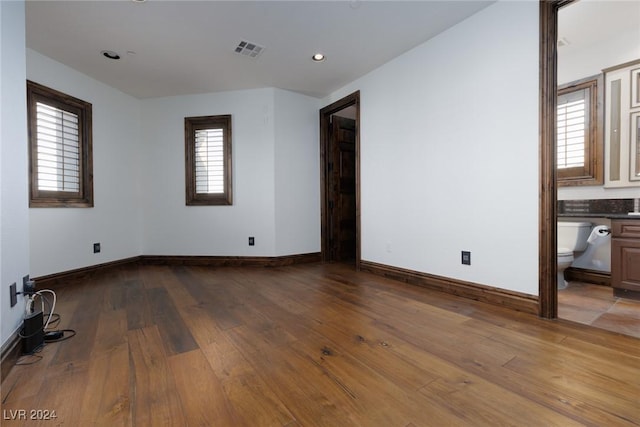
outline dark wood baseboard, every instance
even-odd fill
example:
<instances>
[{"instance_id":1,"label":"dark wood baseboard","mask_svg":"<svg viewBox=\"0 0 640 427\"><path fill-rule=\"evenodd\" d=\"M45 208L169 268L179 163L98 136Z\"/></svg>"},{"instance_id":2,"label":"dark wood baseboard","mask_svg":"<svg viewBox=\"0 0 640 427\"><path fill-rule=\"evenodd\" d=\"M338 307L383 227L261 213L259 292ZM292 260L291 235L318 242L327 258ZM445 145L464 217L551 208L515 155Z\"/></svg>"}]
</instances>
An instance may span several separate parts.
<instances>
[{"instance_id":1,"label":"dark wood baseboard","mask_svg":"<svg viewBox=\"0 0 640 427\"><path fill-rule=\"evenodd\" d=\"M606 286L611 286L611 274L609 273L595 270L583 269L569 267L565 271L565 279L568 281L577 281L594 284Z\"/></svg>"},{"instance_id":2,"label":"dark wood baseboard","mask_svg":"<svg viewBox=\"0 0 640 427\"><path fill-rule=\"evenodd\" d=\"M292 255L273 257L256 257L234 256L164 256L144 255L140 257L141 264L162 265L177 265L200 266L222 267L229 266L239 267L244 266L271 267L276 267L304 263L319 262L321 259L321 253L313 253Z\"/></svg>"},{"instance_id":3,"label":"dark wood baseboard","mask_svg":"<svg viewBox=\"0 0 640 427\"><path fill-rule=\"evenodd\" d=\"M466 298L488 303L519 311L538 315L538 297L526 294L459 280L376 263L362 260L360 264L361 270L382 276L402 281L409 284L417 285L444 292Z\"/></svg>"},{"instance_id":4,"label":"dark wood baseboard","mask_svg":"<svg viewBox=\"0 0 640 427\"><path fill-rule=\"evenodd\" d=\"M619 288L613 288L613 293L615 297L629 299L637 301L640 301L640 291L637 291Z\"/></svg>"},{"instance_id":5,"label":"dark wood baseboard","mask_svg":"<svg viewBox=\"0 0 640 427\"><path fill-rule=\"evenodd\" d=\"M21 338L19 336L17 332L7 341L6 347L2 349L0 356L0 383L4 381L4 380L20 357L22 352Z\"/></svg>"},{"instance_id":6,"label":"dark wood baseboard","mask_svg":"<svg viewBox=\"0 0 640 427\"><path fill-rule=\"evenodd\" d=\"M215 256L165 256L143 255L91 266L34 278L38 289L53 289L60 288L78 281L86 279L97 272L133 264L209 266L215 267L232 266L244 266L275 267L321 261L321 253L309 253L274 257Z\"/></svg>"},{"instance_id":7,"label":"dark wood baseboard","mask_svg":"<svg viewBox=\"0 0 640 427\"><path fill-rule=\"evenodd\" d=\"M37 289L54 289L63 287L73 283L79 280L83 280L89 277L99 271L137 263L140 261L140 256L128 258L95 265L62 272L34 278Z\"/></svg>"}]
</instances>

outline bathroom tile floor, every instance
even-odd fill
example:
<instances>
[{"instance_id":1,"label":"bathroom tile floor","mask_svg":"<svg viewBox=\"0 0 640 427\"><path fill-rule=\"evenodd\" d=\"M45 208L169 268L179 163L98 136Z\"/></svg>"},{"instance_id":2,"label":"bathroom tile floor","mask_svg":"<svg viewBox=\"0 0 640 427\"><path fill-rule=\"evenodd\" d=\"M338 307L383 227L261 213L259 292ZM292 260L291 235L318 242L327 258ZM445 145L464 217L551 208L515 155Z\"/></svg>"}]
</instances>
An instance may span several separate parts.
<instances>
[{"instance_id":1,"label":"bathroom tile floor","mask_svg":"<svg viewBox=\"0 0 640 427\"><path fill-rule=\"evenodd\" d=\"M566 289L558 291L558 317L564 319L640 338L640 301L614 297L612 287L596 285L579 282L570 282Z\"/></svg>"}]
</instances>

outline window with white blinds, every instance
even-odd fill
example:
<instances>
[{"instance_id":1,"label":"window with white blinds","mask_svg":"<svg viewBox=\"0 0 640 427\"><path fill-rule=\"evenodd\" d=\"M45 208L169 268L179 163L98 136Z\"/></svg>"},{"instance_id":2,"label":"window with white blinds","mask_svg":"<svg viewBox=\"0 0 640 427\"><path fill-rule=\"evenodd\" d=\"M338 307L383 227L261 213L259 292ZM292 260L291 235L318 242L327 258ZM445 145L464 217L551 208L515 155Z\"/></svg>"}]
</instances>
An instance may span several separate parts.
<instances>
[{"instance_id":1,"label":"window with white blinds","mask_svg":"<svg viewBox=\"0 0 640 427\"><path fill-rule=\"evenodd\" d=\"M231 179L231 115L226 115L212 116L190 117L185 118L186 200L186 205L232 205Z\"/></svg>"},{"instance_id":2,"label":"window with white blinds","mask_svg":"<svg viewBox=\"0 0 640 427\"><path fill-rule=\"evenodd\" d=\"M200 129L195 131L195 153L196 157L195 172L195 177L196 193L213 194L219 194L224 192L224 129L220 128L213 128L211 129Z\"/></svg>"},{"instance_id":3,"label":"window with white blinds","mask_svg":"<svg viewBox=\"0 0 640 427\"><path fill-rule=\"evenodd\" d=\"M30 182L30 207L93 207L92 161L92 139L91 132L92 108L91 104L34 82L27 81L27 94L29 130Z\"/></svg>"},{"instance_id":4,"label":"window with white blinds","mask_svg":"<svg viewBox=\"0 0 640 427\"><path fill-rule=\"evenodd\" d=\"M40 102L36 102L37 118L37 147L38 189L50 191L80 192L80 148L78 115Z\"/></svg>"},{"instance_id":5,"label":"window with white blinds","mask_svg":"<svg viewBox=\"0 0 640 427\"><path fill-rule=\"evenodd\" d=\"M559 95L557 103L557 166L559 169L575 167L583 167L585 163L585 144L588 136L589 124L589 87L579 90Z\"/></svg>"},{"instance_id":6,"label":"window with white blinds","mask_svg":"<svg viewBox=\"0 0 640 427\"><path fill-rule=\"evenodd\" d=\"M558 87L557 96L557 132L556 136L557 144L557 182L559 186L601 185L604 181L604 123L603 100L604 96L603 75L601 74L568 83Z\"/></svg>"}]
</instances>

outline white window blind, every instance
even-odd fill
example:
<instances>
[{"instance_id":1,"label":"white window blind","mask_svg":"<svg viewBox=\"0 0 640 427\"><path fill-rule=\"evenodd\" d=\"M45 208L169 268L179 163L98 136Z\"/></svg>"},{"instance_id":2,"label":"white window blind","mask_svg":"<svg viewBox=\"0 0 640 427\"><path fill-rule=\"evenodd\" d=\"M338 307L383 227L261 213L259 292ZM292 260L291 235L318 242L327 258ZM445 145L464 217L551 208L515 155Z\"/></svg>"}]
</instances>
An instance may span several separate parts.
<instances>
[{"instance_id":1,"label":"white window blind","mask_svg":"<svg viewBox=\"0 0 640 427\"><path fill-rule=\"evenodd\" d=\"M195 181L196 193L217 194L221 194L225 192L224 179L224 130L220 128L213 128L211 129L199 129L195 131Z\"/></svg>"},{"instance_id":2,"label":"white window blind","mask_svg":"<svg viewBox=\"0 0 640 427\"><path fill-rule=\"evenodd\" d=\"M585 88L558 96L557 117L557 165L558 169L576 167L583 167L585 163L585 145L589 127L589 89Z\"/></svg>"},{"instance_id":3,"label":"white window blind","mask_svg":"<svg viewBox=\"0 0 640 427\"><path fill-rule=\"evenodd\" d=\"M37 113L37 153L38 189L46 191L80 192L80 148L78 115L37 101L36 109Z\"/></svg>"}]
</instances>

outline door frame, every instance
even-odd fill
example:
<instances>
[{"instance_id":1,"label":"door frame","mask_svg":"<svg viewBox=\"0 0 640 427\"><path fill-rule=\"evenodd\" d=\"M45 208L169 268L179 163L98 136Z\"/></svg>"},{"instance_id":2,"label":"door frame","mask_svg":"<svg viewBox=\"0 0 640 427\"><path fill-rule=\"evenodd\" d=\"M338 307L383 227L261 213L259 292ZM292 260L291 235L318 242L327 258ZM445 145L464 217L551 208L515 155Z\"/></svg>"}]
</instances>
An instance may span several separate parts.
<instances>
[{"instance_id":1,"label":"door frame","mask_svg":"<svg viewBox=\"0 0 640 427\"><path fill-rule=\"evenodd\" d=\"M540 87L539 110L540 183L539 222L539 317L550 319L557 319L558 309L557 278L557 189L556 156L556 120L557 98L557 52L558 10L575 0L550 0L539 2L540 22Z\"/></svg>"},{"instance_id":2,"label":"door frame","mask_svg":"<svg viewBox=\"0 0 640 427\"><path fill-rule=\"evenodd\" d=\"M355 177L356 216L355 220L356 224L356 249L355 260L356 270L360 270L361 253L360 224L360 92L357 91L325 107L320 110L320 173L321 195L321 256L323 262L329 262L329 241L328 237L329 223L329 197L330 190L328 176L328 158L330 135L329 128L331 115L347 107L355 106L356 112L355 159L356 164Z\"/></svg>"}]
</instances>

